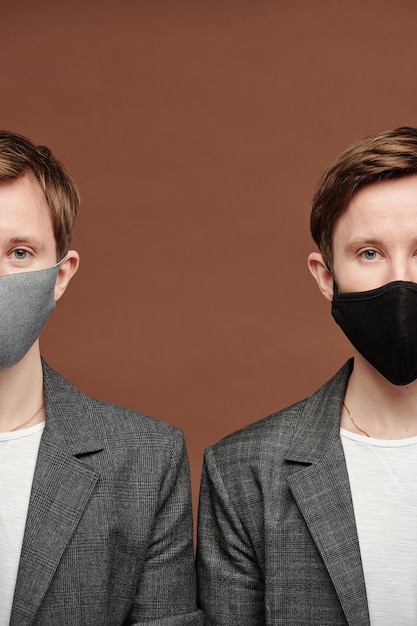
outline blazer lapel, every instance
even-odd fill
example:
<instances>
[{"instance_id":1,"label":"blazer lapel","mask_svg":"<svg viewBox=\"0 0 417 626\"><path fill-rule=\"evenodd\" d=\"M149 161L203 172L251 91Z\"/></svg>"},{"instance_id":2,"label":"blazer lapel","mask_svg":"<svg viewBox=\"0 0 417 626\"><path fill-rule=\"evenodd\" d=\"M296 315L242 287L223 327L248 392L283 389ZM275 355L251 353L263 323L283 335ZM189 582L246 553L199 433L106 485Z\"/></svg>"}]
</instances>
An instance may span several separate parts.
<instances>
[{"instance_id":1,"label":"blazer lapel","mask_svg":"<svg viewBox=\"0 0 417 626\"><path fill-rule=\"evenodd\" d=\"M79 393L58 375L44 365L45 396L47 415L46 427L42 437L33 481L11 616L10 626L24 626L32 622L52 580L63 553L74 532L100 475L78 460L77 455L102 449L102 444L92 430L82 405Z\"/></svg>"},{"instance_id":2,"label":"blazer lapel","mask_svg":"<svg viewBox=\"0 0 417 626\"><path fill-rule=\"evenodd\" d=\"M340 410L348 378L350 374L350 367L344 367L335 378L306 402L305 409L286 461L291 462L292 470L288 478L288 483L291 490L326 566L338 596L349 626L369 626L369 617L361 558L348 476L339 432Z\"/></svg>"}]
</instances>

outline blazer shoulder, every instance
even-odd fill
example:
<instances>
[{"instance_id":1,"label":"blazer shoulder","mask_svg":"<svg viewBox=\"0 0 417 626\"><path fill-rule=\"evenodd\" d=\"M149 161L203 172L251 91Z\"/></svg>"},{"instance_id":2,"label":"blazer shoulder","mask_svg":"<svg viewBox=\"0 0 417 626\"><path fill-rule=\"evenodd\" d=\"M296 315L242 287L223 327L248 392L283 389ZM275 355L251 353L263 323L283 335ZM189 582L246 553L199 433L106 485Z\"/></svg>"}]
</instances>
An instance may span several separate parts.
<instances>
[{"instance_id":1,"label":"blazer shoulder","mask_svg":"<svg viewBox=\"0 0 417 626\"><path fill-rule=\"evenodd\" d=\"M296 428L301 416L304 412L308 399L303 399L295 404L273 413L242 428L228 435L205 450L206 457L213 455L219 463L228 463L231 457L240 458L247 463L252 457L257 458L263 454L276 453L281 449L286 449L292 434Z\"/></svg>"},{"instance_id":2,"label":"blazer shoulder","mask_svg":"<svg viewBox=\"0 0 417 626\"><path fill-rule=\"evenodd\" d=\"M231 453L234 457L241 455L247 459L252 455L257 456L267 453L277 454L287 449L292 437L302 424L302 429L307 429L310 422L314 425L323 408L326 404L329 397L333 399L342 394L346 386L352 367L352 360L349 360L336 374L312 395L246 426L228 435L207 449L206 454L212 454L218 459L227 458Z\"/></svg>"},{"instance_id":3,"label":"blazer shoulder","mask_svg":"<svg viewBox=\"0 0 417 626\"><path fill-rule=\"evenodd\" d=\"M57 420L63 425L72 423L74 428L77 423L88 423L101 437L110 441L128 442L130 437L131 444L148 442L152 440L154 444L159 446L174 445L182 448L184 436L181 429L171 425L162 420L123 406L91 397L79 390L63 376L43 362L44 382L47 408L56 422Z\"/></svg>"}]
</instances>

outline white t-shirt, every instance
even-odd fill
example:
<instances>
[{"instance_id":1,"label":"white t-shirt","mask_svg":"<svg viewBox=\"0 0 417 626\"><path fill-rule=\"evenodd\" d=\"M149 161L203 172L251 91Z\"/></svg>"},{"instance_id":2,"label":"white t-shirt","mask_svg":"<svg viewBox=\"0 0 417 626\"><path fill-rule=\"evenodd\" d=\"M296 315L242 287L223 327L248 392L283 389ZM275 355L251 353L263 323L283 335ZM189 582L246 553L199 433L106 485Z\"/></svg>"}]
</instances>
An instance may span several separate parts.
<instances>
[{"instance_id":1,"label":"white t-shirt","mask_svg":"<svg viewBox=\"0 0 417 626\"><path fill-rule=\"evenodd\" d=\"M8 626L9 623L20 556L34 471L44 424L40 423L32 427L14 432L0 433L0 626Z\"/></svg>"},{"instance_id":2,"label":"white t-shirt","mask_svg":"<svg viewBox=\"0 0 417 626\"><path fill-rule=\"evenodd\" d=\"M383 440L371 438L341 429L341 437L345 455L351 488L367 594L371 626L415 626L417 622L417 437L397 440Z\"/></svg>"}]
</instances>

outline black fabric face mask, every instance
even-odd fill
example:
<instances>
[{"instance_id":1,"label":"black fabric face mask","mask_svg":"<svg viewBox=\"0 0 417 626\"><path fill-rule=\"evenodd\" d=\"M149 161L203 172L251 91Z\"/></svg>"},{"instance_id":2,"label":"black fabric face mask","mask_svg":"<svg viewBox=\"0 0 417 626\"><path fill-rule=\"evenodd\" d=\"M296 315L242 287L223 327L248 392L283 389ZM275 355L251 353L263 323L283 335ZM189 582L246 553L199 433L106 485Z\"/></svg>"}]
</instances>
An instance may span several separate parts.
<instances>
[{"instance_id":1,"label":"black fabric face mask","mask_svg":"<svg viewBox=\"0 0 417 626\"><path fill-rule=\"evenodd\" d=\"M362 356L386 378L395 385L406 385L417 379L417 283L405 281L395 281L373 290L354 293L339 293L334 282L334 294L332 304L332 315L349 340Z\"/></svg>"}]
</instances>

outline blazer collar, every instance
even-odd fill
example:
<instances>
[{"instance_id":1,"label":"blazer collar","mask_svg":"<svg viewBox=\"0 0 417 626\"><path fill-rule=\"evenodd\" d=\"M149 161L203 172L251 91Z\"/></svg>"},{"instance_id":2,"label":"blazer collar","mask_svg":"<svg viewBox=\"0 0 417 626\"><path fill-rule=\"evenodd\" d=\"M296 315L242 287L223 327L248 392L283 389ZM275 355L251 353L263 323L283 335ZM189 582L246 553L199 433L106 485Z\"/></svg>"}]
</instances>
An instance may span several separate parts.
<instances>
[{"instance_id":1,"label":"blazer collar","mask_svg":"<svg viewBox=\"0 0 417 626\"><path fill-rule=\"evenodd\" d=\"M46 413L45 436L58 445L62 446L71 456L100 450L103 446L102 436L95 426L92 413L91 400L78 390L63 377L42 361Z\"/></svg>"},{"instance_id":2,"label":"blazer collar","mask_svg":"<svg viewBox=\"0 0 417 626\"><path fill-rule=\"evenodd\" d=\"M353 365L352 359L337 373L335 377L304 403L298 424L286 457L289 468L288 484L307 525L331 578L349 626L369 626L369 618L364 577L347 469L340 437L340 412L347 384Z\"/></svg>"},{"instance_id":3,"label":"blazer collar","mask_svg":"<svg viewBox=\"0 0 417 626\"><path fill-rule=\"evenodd\" d=\"M330 380L305 402L298 421L298 426L286 455L287 460L306 464L315 463L326 456L331 448L340 441L340 415L347 384L353 368L353 359L350 359L337 373L334 377Z\"/></svg>"},{"instance_id":4,"label":"blazer collar","mask_svg":"<svg viewBox=\"0 0 417 626\"><path fill-rule=\"evenodd\" d=\"M41 440L31 493L11 616L10 626L27 626L32 623L53 580L65 550L72 537L99 478L96 463L88 460L95 454L100 454L104 443L94 423L100 419L100 413L92 402L58 374L43 363L46 416L46 424Z\"/></svg>"}]
</instances>

